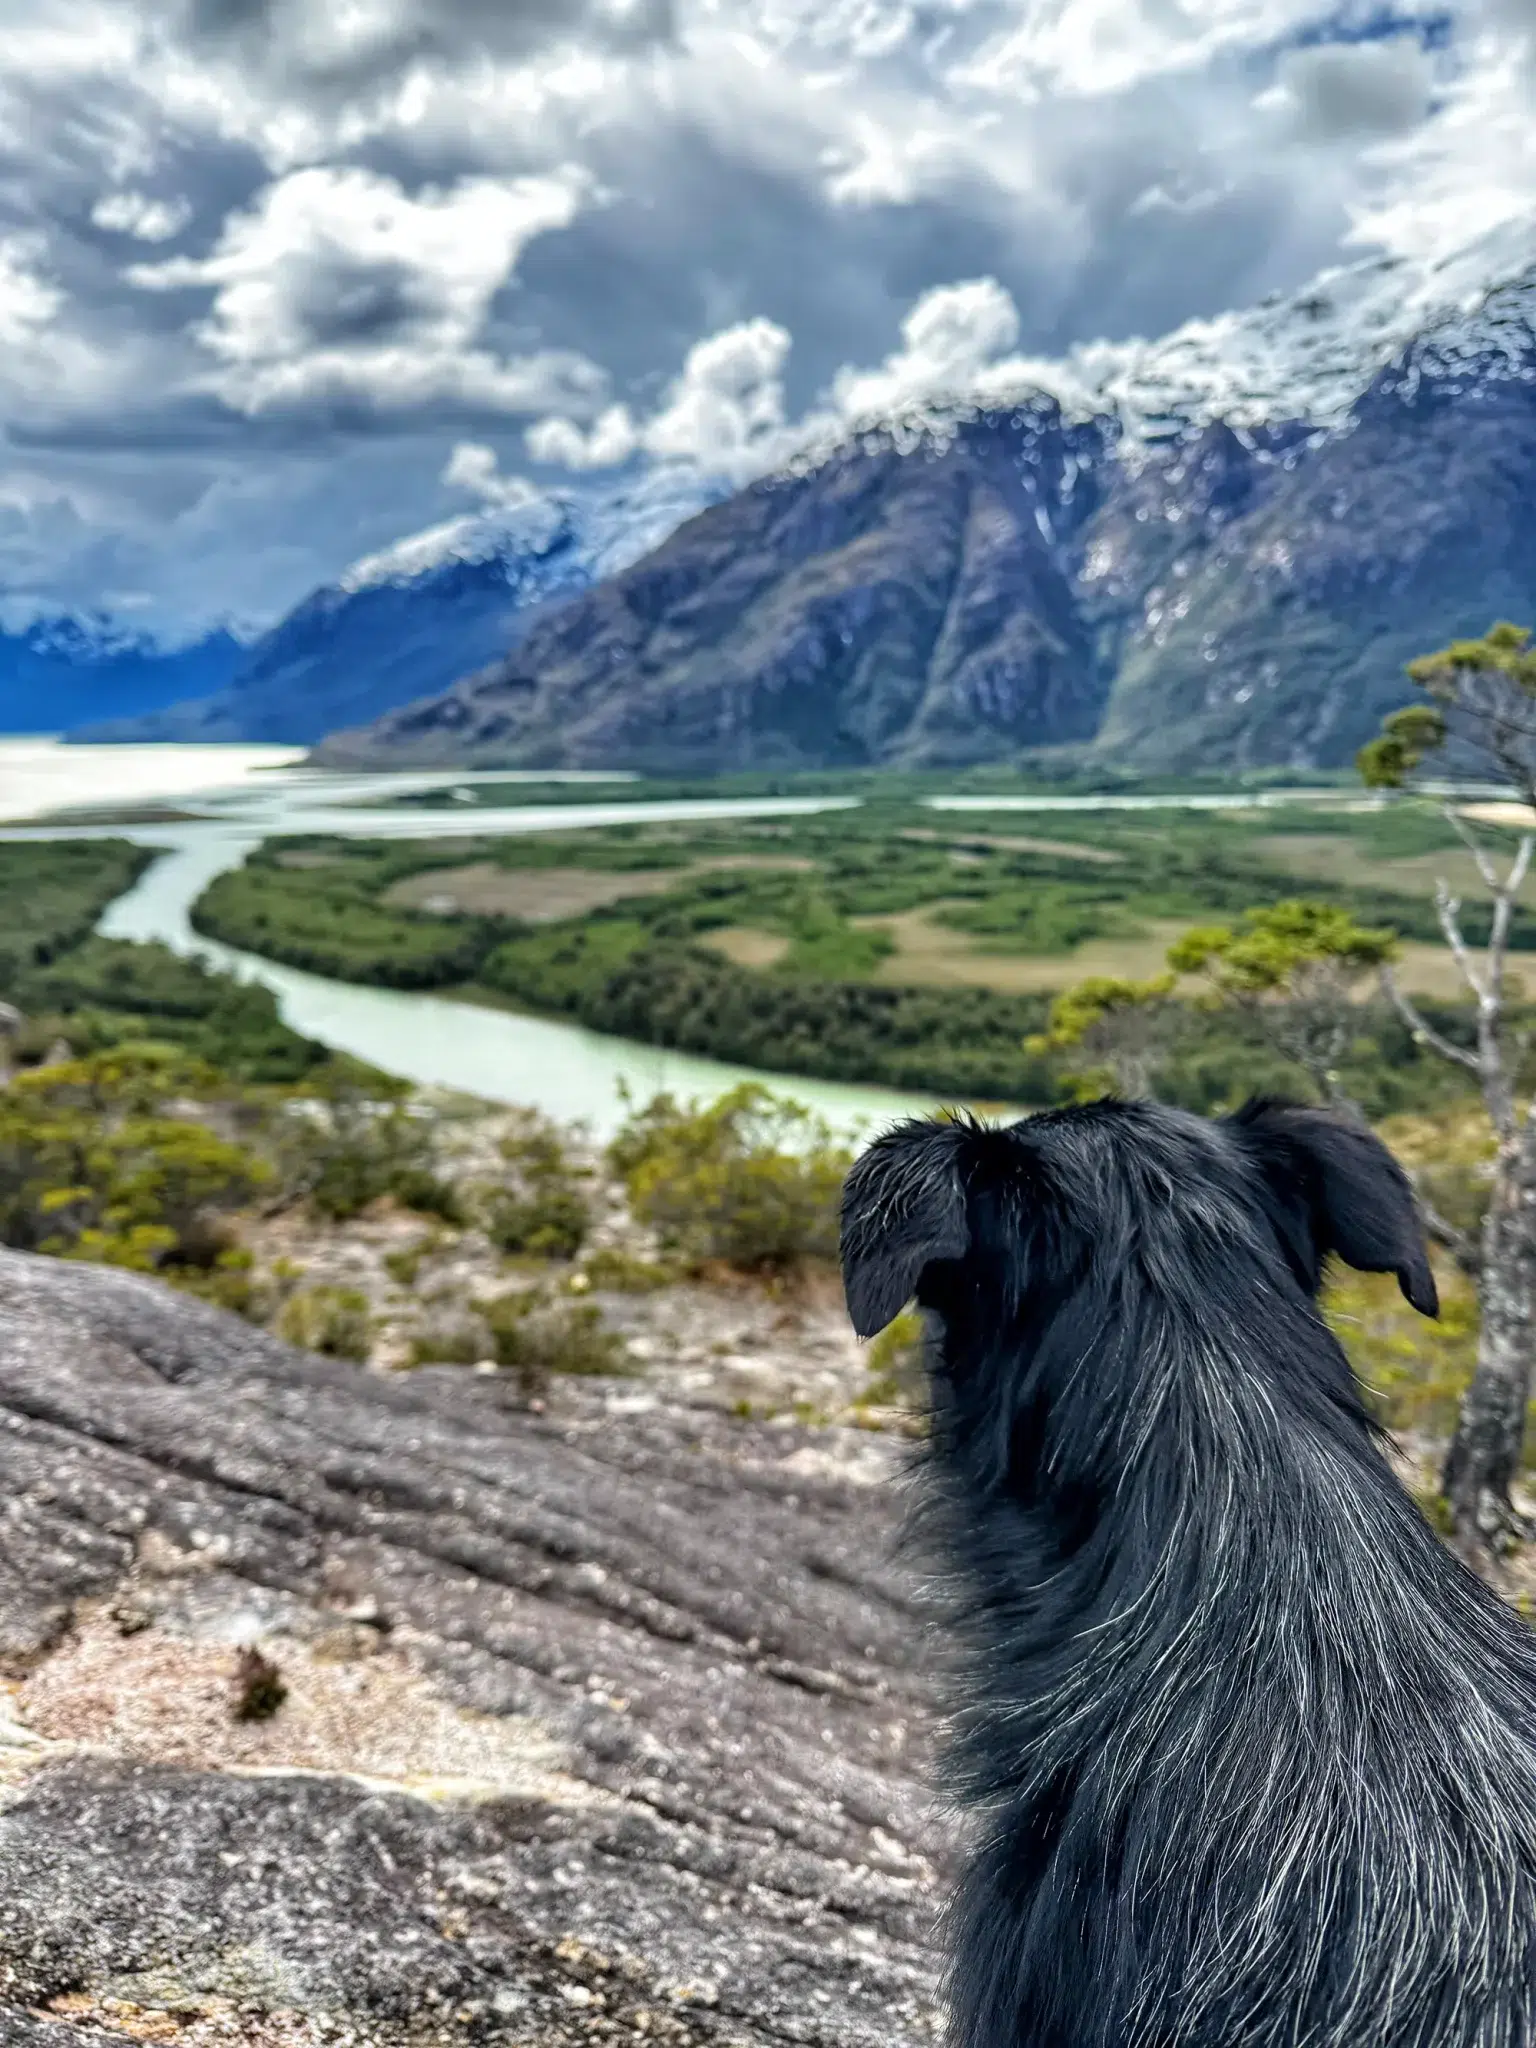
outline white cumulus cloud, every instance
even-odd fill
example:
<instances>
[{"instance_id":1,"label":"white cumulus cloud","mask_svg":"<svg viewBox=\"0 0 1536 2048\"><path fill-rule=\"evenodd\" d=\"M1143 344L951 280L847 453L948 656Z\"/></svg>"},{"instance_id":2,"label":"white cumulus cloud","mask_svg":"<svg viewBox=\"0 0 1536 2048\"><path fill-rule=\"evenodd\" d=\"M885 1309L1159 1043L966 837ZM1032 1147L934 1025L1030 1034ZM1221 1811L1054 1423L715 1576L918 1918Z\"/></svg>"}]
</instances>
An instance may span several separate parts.
<instances>
[{"instance_id":1,"label":"white cumulus cloud","mask_svg":"<svg viewBox=\"0 0 1536 2048\"><path fill-rule=\"evenodd\" d=\"M624 405L608 408L587 431L565 416L545 417L527 432L526 444L533 459L576 469L614 467L640 451L659 462L682 462L724 477L751 475L778 452L786 422L783 370L791 345L791 334L775 322L759 317L729 327L694 344L660 407L638 423Z\"/></svg>"},{"instance_id":2,"label":"white cumulus cloud","mask_svg":"<svg viewBox=\"0 0 1536 2048\"><path fill-rule=\"evenodd\" d=\"M593 393L602 382L598 372L556 351L501 358L478 345L491 302L534 237L569 226L581 208L588 182L572 170L512 180L472 179L412 197L395 181L358 168L310 168L292 173L264 189L250 210L230 217L212 254L133 266L127 275L144 290L211 287L214 303L197 336L217 364L216 387L229 403L248 413L350 401L388 412L453 397L491 411L536 412L554 392Z\"/></svg>"},{"instance_id":3,"label":"white cumulus cloud","mask_svg":"<svg viewBox=\"0 0 1536 2048\"><path fill-rule=\"evenodd\" d=\"M183 196L172 200L158 199L134 190L125 190L104 195L93 208L91 217L94 225L107 231L127 235L144 242L159 243L173 239L188 224L192 214L191 204Z\"/></svg>"}]
</instances>

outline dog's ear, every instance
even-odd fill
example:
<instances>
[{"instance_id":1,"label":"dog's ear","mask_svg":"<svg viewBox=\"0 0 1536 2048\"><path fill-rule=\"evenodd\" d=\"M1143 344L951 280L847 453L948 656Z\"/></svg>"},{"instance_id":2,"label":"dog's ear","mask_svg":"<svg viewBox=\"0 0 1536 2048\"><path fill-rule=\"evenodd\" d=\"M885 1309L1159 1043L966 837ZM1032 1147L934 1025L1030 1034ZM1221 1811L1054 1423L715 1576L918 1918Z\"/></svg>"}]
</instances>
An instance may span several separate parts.
<instances>
[{"instance_id":1,"label":"dog's ear","mask_svg":"<svg viewBox=\"0 0 1536 2048\"><path fill-rule=\"evenodd\" d=\"M960 1157L969 1133L964 1125L939 1120L911 1119L883 1134L856 1161L845 1180L841 1211L841 1256L845 1294L851 1321L859 1337L871 1337L890 1323L913 1295L924 1268L935 1260L961 1258L971 1245Z\"/></svg>"},{"instance_id":2,"label":"dog's ear","mask_svg":"<svg viewBox=\"0 0 1536 2048\"><path fill-rule=\"evenodd\" d=\"M1319 1256L1335 1253L1355 1270L1395 1274L1405 1299L1420 1313L1434 1318L1439 1312L1438 1293L1411 1184L1390 1152L1366 1126L1345 1115L1302 1106L1255 1100L1228 1121L1246 1139L1282 1195L1305 1202Z\"/></svg>"}]
</instances>

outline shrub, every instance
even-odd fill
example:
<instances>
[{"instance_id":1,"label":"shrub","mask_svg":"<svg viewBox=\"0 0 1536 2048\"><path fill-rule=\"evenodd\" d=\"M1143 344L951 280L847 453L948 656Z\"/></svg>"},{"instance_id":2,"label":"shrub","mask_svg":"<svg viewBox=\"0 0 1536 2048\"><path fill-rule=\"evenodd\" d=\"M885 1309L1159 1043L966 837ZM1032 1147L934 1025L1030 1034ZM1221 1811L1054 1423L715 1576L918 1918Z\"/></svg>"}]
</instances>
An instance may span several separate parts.
<instances>
[{"instance_id":1,"label":"shrub","mask_svg":"<svg viewBox=\"0 0 1536 2048\"><path fill-rule=\"evenodd\" d=\"M616 1248L604 1247L591 1254L582 1268L582 1276L590 1287L616 1293L639 1294L657 1291L677 1282L681 1275L676 1265L643 1259Z\"/></svg>"},{"instance_id":2,"label":"shrub","mask_svg":"<svg viewBox=\"0 0 1536 2048\"><path fill-rule=\"evenodd\" d=\"M474 1365L494 1354L490 1334L482 1317L467 1313L430 1317L410 1340L409 1362L413 1367L431 1364Z\"/></svg>"},{"instance_id":3,"label":"shrub","mask_svg":"<svg viewBox=\"0 0 1536 2048\"><path fill-rule=\"evenodd\" d=\"M461 1220L456 1196L437 1174L433 1128L396 1103L382 1102L361 1091L342 1086L322 1100L293 1104L280 1132L278 1147L284 1189L293 1198L307 1198L321 1215L338 1222L350 1219L387 1195L406 1206L451 1221Z\"/></svg>"},{"instance_id":4,"label":"shrub","mask_svg":"<svg viewBox=\"0 0 1536 2048\"><path fill-rule=\"evenodd\" d=\"M424 1259L427 1255L429 1247L427 1243L423 1242L389 1251L384 1255L382 1263L390 1278L399 1286L405 1289L414 1288Z\"/></svg>"},{"instance_id":5,"label":"shrub","mask_svg":"<svg viewBox=\"0 0 1536 2048\"><path fill-rule=\"evenodd\" d=\"M821 1119L802 1105L775 1096L757 1084L747 1082L709 1105L681 1104L666 1094L631 1116L609 1149L612 1165L626 1185L635 1217L656 1229L664 1246L697 1263L718 1260L748 1272L784 1271L807 1259L836 1257L838 1195L852 1156Z\"/></svg>"},{"instance_id":6,"label":"shrub","mask_svg":"<svg viewBox=\"0 0 1536 2048\"><path fill-rule=\"evenodd\" d=\"M239 1652L234 1683L233 1712L236 1720L242 1722L262 1722L274 1717L288 1699L288 1688L277 1665L252 1646Z\"/></svg>"},{"instance_id":7,"label":"shrub","mask_svg":"<svg viewBox=\"0 0 1536 2048\"><path fill-rule=\"evenodd\" d=\"M926 1400L924 1353L926 1330L921 1314L906 1310L872 1340L865 1355L870 1378L862 1399L864 1404L885 1407L922 1407Z\"/></svg>"},{"instance_id":8,"label":"shrub","mask_svg":"<svg viewBox=\"0 0 1536 2048\"><path fill-rule=\"evenodd\" d=\"M552 1185L521 1195L508 1191L497 1192L486 1205L486 1230L494 1245L507 1254L553 1259L572 1259L581 1250L590 1226L589 1208L579 1193L569 1185Z\"/></svg>"},{"instance_id":9,"label":"shrub","mask_svg":"<svg viewBox=\"0 0 1536 2048\"><path fill-rule=\"evenodd\" d=\"M516 1186L494 1191L485 1203L484 1221L488 1236L504 1253L542 1258L574 1259L587 1238L591 1223L590 1206L579 1184L584 1174L572 1165L557 1131L544 1117L530 1115L521 1120L520 1128L504 1139L499 1150L516 1177Z\"/></svg>"},{"instance_id":10,"label":"shrub","mask_svg":"<svg viewBox=\"0 0 1536 2048\"><path fill-rule=\"evenodd\" d=\"M277 1334L288 1343L327 1356L361 1362L368 1358L372 1341L372 1325L366 1296L357 1289L324 1285L293 1292L284 1303L277 1318Z\"/></svg>"},{"instance_id":11,"label":"shrub","mask_svg":"<svg viewBox=\"0 0 1536 2048\"><path fill-rule=\"evenodd\" d=\"M1475 1292L1460 1275L1441 1273L1441 1316L1427 1324L1403 1304L1394 1280L1339 1271L1323 1300L1326 1317L1346 1350L1374 1411L1389 1428L1448 1437L1476 1360L1478 1320Z\"/></svg>"},{"instance_id":12,"label":"shrub","mask_svg":"<svg viewBox=\"0 0 1536 2048\"><path fill-rule=\"evenodd\" d=\"M625 1372L630 1361L623 1339L605 1325L596 1305L554 1302L540 1290L525 1290L492 1299L480 1306L492 1337L492 1354L500 1366L515 1373L525 1396L539 1393L551 1375L614 1376Z\"/></svg>"},{"instance_id":13,"label":"shrub","mask_svg":"<svg viewBox=\"0 0 1536 2048\"><path fill-rule=\"evenodd\" d=\"M209 1087L218 1077L171 1049L141 1044L20 1074L0 1092L0 1240L15 1247L151 1270L211 1269L225 1243L217 1222L220 1213L242 1205L272 1177L264 1161L197 1122L163 1113L166 1098Z\"/></svg>"}]
</instances>

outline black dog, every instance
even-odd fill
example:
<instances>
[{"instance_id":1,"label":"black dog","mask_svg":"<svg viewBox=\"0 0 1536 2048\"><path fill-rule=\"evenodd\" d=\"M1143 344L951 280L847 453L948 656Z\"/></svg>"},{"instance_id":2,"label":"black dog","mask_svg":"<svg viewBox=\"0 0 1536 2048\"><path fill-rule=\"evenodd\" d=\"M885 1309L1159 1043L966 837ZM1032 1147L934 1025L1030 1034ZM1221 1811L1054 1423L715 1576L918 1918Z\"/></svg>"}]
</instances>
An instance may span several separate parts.
<instances>
[{"instance_id":1,"label":"black dog","mask_svg":"<svg viewBox=\"0 0 1536 2048\"><path fill-rule=\"evenodd\" d=\"M956 1725L957 1790L980 1810L980 1835L953 1908L951 1999L955 2048L1526 2048L1536 2042L1536 1637L1439 1543L1386 1463L1347 1362L1314 1305L1327 1258L1395 1276L1416 1310L1439 1307L1407 1180L1371 1133L1319 1111L1259 1102L1216 1124L1155 1105L1105 1102L990 1129L971 1122L908 1122L879 1139L852 1168L843 1198L843 1276L855 1328L873 1335L912 1297L934 1314L932 1488L960 1598L971 1693Z\"/></svg>"}]
</instances>

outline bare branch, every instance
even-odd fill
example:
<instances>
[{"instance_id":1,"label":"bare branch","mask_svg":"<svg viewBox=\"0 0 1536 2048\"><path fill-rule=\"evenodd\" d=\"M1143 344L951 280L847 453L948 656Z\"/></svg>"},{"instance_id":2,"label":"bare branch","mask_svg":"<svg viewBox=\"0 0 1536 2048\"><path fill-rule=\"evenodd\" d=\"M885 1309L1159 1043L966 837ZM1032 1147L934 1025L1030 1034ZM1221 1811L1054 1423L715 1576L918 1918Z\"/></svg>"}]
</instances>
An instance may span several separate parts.
<instances>
[{"instance_id":1,"label":"bare branch","mask_svg":"<svg viewBox=\"0 0 1536 2048\"><path fill-rule=\"evenodd\" d=\"M1441 1056L1480 1075L1481 1063L1476 1052L1456 1045L1431 1026L1410 999L1401 989L1390 966L1381 969L1381 983L1383 990L1414 1037L1427 1044Z\"/></svg>"},{"instance_id":2,"label":"bare branch","mask_svg":"<svg viewBox=\"0 0 1536 2048\"><path fill-rule=\"evenodd\" d=\"M1494 912L1487 951L1489 991L1494 1002L1501 1001L1509 934L1517 894L1525 879L1536 840L1532 835L1524 835L1505 882L1495 893Z\"/></svg>"},{"instance_id":3,"label":"bare branch","mask_svg":"<svg viewBox=\"0 0 1536 2048\"><path fill-rule=\"evenodd\" d=\"M1473 1238L1442 1216L1424 1195L1415 1177L1410 1175L1414 1185L1420 1217L1428 1235L1449 1252L1462 1272L1471 1278L1478 1278L1482 1269L1481 1248Z\"/></svg>"},{"instance_id":4,"label":"bare branch","mask_svg":"<svg viewBox=\"0 0 1536 2048\"><path fill-rule=\"evenodd\" d=\"M1488 1000L1487 991L1473 962L1459 925L1459 900L1452 896L1448 886L1442 879L1436 882L1436 906L1440 924L1464 980L1482 1006Z\"/></svg>"},{"instance_id":5,"label":"bare branch","mask_svg":"<svg viewBox=\"0 0 1536 2048\"><path fill-rule=\"evenodd\" d=\"M1501 885L1492 859L1459 811L1449 801L1442 806L1442 814L1473 857L1483 882L1493 894L1500 893ZM1442 882L1436 886L1447 886Z\"/></svg>"}]
</instances>

